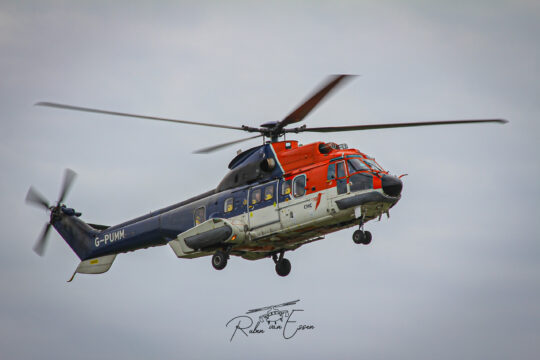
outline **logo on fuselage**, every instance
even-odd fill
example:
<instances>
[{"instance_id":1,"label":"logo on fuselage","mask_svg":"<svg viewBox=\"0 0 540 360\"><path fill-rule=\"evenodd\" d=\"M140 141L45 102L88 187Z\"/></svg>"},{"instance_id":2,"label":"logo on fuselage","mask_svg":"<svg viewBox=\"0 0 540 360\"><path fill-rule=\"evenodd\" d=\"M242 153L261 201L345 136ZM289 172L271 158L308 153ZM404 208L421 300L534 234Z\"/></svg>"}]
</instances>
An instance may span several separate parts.
<instances>
[{"instance_id":1,"label":"logo on fuselage","mask_svg":"<svg viewBox=\"0 0 540 360\"><path fill-rule=\"evenodd\" d=\"M104 233L103 238L96 237L95 240L95 246L98 247L102 244L106 245L123 239L125 238L125 230L123 229L111 233L105 234Z\"/></svg>"}]
</instances>

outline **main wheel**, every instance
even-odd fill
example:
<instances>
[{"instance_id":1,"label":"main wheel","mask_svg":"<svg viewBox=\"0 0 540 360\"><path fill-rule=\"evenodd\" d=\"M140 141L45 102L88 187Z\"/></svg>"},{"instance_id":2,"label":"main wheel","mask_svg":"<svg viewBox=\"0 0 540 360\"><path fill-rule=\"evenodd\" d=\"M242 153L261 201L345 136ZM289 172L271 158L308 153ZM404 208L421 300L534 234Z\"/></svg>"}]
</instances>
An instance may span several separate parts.
<instances>
[{"instance_id":1,"label":"main wheel","mask_svg":"<svg viewBox=\"0 0 540 360\"><path fill-rule=\"evenodd\" d=\"M365 231L364 234L364 239L363 244L367 245L371 243L372 237L372 236L371 232L367 231Z\"/></svg>"},{"instance_id":2,"label":"main wheel","mask_svg":"<svg viewBox=\"0 0 540 360\"><path fill-rule=\"evenodd\" d=\"M357 244L361 244L364 243L366 237L363 231L361 230L355 230L352 236L353 242Z\"/></svg>"},{"instance_id":3,"label":"main wheel","mask_svg":"<svg viewBox=\"0 0 540 360\"><path fill-rule=\"evenodd\" d=\"M284 258L282 259L276 263L275 268L276 272L278 275L283 277L288 275L290 273L291 269L291 264L289 260Z\"/></svg>"},{"instance_id":4,"label":"main wheel","mask_svg":"<svg viewBox=\"0 0 540 360\"><path fill-rule=\"evenodd\" d=\"M227 261L228 257L226 253L220 250L217 250L212 257L212 263L213 267L217 270L221 270L225 268L227 264Z\"/></svg>"}]
</instances>

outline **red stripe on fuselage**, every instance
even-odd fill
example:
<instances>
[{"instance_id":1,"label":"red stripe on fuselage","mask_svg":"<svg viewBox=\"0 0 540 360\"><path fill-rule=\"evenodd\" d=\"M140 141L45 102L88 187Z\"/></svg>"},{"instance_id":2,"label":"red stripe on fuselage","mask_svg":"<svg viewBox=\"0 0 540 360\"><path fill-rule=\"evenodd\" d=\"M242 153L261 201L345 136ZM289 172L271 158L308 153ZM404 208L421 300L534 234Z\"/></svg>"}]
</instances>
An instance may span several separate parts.
<instances>
[{"instance_id":1,"label":"red stripe on fuselage","mask_svg":"<svg viewBox=\"0 0 540 360\"><path fill-rule=\"evenodd\" d=\"M317 209L320 204L321 199L322 197L322 193L319 193L318 195L315 209Z\"/></svg>"}]
</instances>

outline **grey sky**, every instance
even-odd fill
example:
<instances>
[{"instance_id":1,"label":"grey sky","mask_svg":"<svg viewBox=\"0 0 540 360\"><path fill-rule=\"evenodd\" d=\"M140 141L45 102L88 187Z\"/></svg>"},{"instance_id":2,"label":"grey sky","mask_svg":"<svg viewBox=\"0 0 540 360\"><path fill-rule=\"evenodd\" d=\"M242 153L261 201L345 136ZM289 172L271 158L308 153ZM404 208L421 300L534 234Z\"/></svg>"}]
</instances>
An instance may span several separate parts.
<instances>
[{"instance_id":1,"label":"grey sky","mask_svg":"<svg viewBox=\"0 0 540 360\"><path fill-rule=\"evenodd\" d=\"M540 6L537 1L386 1L206 2L197 5L185 2L135 2L3 1L0 6L0 179L3 239L0 243L0 355L1 359L190 358L302 358L505 359L536 359L540 351L540 233L538 229L540 74ZM168 246L120 255L108 273L98 276L81 276L66 284L79 260L55 232L43 259L30 250L48 216L23 202L31 183L52 201L57 197L64 168L71 167L79 175L66 203L82 212L88 222L114 224L211 189L219 182L236 147L207 156L191 154L195 148L243 137L244 133L56 110L31 106L40 100L205 122L254 126L284 117L329 73L352 73L360 75L314 112L304 123L315 126L498 117L510 119L507 125L464 126L389 130L321 135L301 134L301 143L323 140L345 143L371 155L394 174L406 173L403 197L386 220L368 223L375 241L368 247L354 245L347 230L291 253L292 272L286 279L276 276L271 259L254 262L233 258L223 272L214 271L208 258L179 261ZM228 340L231 334L224 323L249 309L300 298L301 320L316 325L316 329L287 341L273 334ZM257 145L256 139L241 148Z\"/></svg>"}]
</instances>

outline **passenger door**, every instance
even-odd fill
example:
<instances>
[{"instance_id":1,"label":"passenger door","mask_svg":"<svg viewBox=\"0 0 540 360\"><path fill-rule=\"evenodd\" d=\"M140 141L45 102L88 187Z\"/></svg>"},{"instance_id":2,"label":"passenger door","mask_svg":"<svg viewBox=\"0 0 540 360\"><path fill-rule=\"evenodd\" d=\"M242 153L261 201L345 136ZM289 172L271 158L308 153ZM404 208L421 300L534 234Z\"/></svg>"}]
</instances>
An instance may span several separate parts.
<instances>
[{"instance_id":1,"label":"passenger door","mask_svg":"<svg viewBox=\"0 0 540 360\"><path fill-rule=\"evenodd\" d=\"M285 202L280 203L282 225L284 229L295 226L300 225L305 222L310 221L313 217L316 203L312 201L310 197L306 196L306 190L307 178L306 174L299 174L292 181L292 191L287 195L290 200Z\"/></svg>"}]
</instances>

